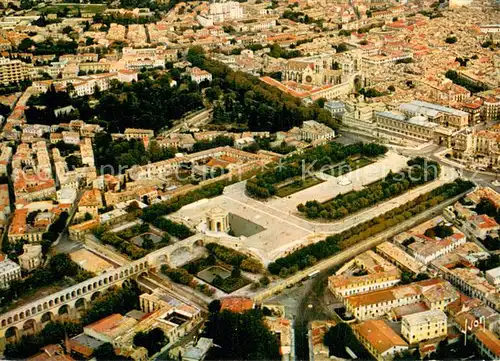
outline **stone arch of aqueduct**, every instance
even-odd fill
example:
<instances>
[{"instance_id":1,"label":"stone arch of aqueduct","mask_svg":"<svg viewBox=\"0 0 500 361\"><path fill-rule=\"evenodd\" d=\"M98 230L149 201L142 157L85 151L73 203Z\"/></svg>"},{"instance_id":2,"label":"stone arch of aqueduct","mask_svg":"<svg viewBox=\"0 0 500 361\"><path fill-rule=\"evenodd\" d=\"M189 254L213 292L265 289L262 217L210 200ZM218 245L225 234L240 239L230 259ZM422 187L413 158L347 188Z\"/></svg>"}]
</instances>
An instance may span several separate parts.
<instances>
[{"instance_id":1,"label":"stone arch of aqueduct","mask_svg":"<svg viewBox=\"0 0 500 361\"><path fill-rule=\"evenodd\" d=\"M21 336L37 333L49 322L58 319L76 319L88 305L110 287L114 285L120 285L127 279L137 277L148 272L153 268L159 268L163 263L171 264L172 255L181 250L187 251L192 253L196 247L201 246L206 243L215 242L223 244L229 247L237 247L241 252L261 258L251 252L242 248L241 242L234 243L221 240L217 238L197 235L155 251L140 259L82 282L73 286L21 306L0 315L0 350L4 350L6 343L17 341Z\"/></svg>"},{"instance_id":2,"label":"stone arch of aqueduct","mask_svg":"<svg viewBox=\"0 0 500 361\"><path fill-rule=\"evenodd\" d=\"M113 285L120 284L127 279L148 271L150 267L148 263L147 259L142 259L92 278L68 288L19 307L10 311L0 315L0 345L4 346L8 342L18 340L20 336L37 332L48 322L56 319L73 318L77 317L80 310L85 309L90 302L96 298L104 291Z\"/></svg>"}]
</instances>

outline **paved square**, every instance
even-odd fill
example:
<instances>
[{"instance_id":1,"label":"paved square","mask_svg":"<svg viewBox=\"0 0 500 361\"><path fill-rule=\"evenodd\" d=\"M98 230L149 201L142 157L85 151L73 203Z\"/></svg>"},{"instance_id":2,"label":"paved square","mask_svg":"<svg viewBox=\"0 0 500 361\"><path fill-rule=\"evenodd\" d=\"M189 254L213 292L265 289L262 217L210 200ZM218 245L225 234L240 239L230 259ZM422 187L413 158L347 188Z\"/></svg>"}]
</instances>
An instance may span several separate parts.
<instances>
[{"instance_id":1,"label":"paved square","mask_svg":"<svg viewBox=\"0 0 500 361\"><path fill-rule=\"evenodd\" d=\"M225 187L223 195L210 199L205 199L186 206L168 217L174 220L179 218L188 223L194 228L201 230L200 226L205 219L205 215L211 208L220 207L226 210L231 214L243 218L264 228L264 230L248 237L232 237L224 234L220 234L221 239L246 248L261 258L265 265L277 258L302 247L306 244L316 242L323 239L328 235L339 233L399 206L439 186L456 178L458 174L451 168L443 166L440 179L426 184L397 197L391 199L347 217L333 222L326 222L321 220L311 221L300 216L296 208L298 204L313 200L323 202L332 198L339 194L361 189L368 184L376 181L386 176L389 171L397 172L406 167L406 163L409 158L400 155L390 150L386 156L374 163L353 171L340 177L323 175L325 182L301 191L284 198L275 197L264 201L253 199L245 194L245 182L241 182Z\"/></svg>"}]
</instances>

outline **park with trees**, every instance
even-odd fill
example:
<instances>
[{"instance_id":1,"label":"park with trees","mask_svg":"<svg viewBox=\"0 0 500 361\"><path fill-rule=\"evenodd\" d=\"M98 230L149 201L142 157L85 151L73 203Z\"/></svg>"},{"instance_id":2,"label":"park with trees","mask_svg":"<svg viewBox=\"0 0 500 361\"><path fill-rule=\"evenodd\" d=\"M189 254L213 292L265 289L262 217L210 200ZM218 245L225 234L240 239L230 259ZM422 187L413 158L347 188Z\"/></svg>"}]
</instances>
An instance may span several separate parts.
<instances>
[{"instance_id":1,"label":"park with trees","mask_svg":"<svg viewBox=\"0 0 500 361\"><path fill-rule=\"evenodd\" d=\"M179 119L188 112L204 108L200 87L186 78L178 79L179 84L176 88L169 86L173 75L157 70L142 78L138 82L124 83L113 81L109 89L105 91L97 91L91 96L77 97L71 98L65 91L57 91L51 87L45 94L32 97L29 102L31 106L26 111L26 116L28 123L32 123L52 125L60 123L63 119L55 115L53 110L70 105L75 108L74 115L84 121L93 123L97 122L109 132L120 132L127 128L140 128L147 123L149 129L157 130L164 127L170 127L174 119ZM93 107L88 106L90 100L97 101L97 105ZM38 108L33 105L42 105L46 108Z\"/></svg>"},{"instance_id":2,"label":"park with trees","mask_svg":"<svg viewBox=\"0 0 500 361\"><path fill-rule=\"evenodd\" d=\"M220 311L221 306L220 301L216 300L209 305L210 312L203 336L209 338L213 339L214 344L220 346L212 348L206 359L229 360L281 360L278 338L266 327L262 310L258 309L254 309L239 313L233 313L226 310Z\"/></svg>"},{"instance_id":3,"label":"park with trees","mask_svg":"<svg viewBox=\"0 0 500 361\"><path fill-rule=\"evenodd\" d=\"M198 282L191 273L190 273L184 268L173 268L163 264L161 267L161 272L172 280L173 282L188 286L195 290L196 290L207 296L211 296L217 291L212 287L211 287L206 284Z\"/></svg>"},{"instance_id":4,"label":"park with trees","mask_svg":"<svg viewBox=\"0 0 500 361\"><path fill-rule=\"evenodd\" d=\"M300 100L260 81L258 77L245 73L231 70L228 66L216 61L207 59L202 48L197 45L188 50L187 58L193 65L210 72L213 78L211 85L207 82L199 84L191 81L189 77L183 76L177 68L167 72L163 70L148 70L141 73L138 81L129 83L112 82L110 88L104 91L99 90L90 96L78 97L71 97L65 92L61 92L51 88L44 94L34 96L28 101L30 106L25 112L28 124L59 124L63 119L55 115L53 110L70 105L75 109L73 115L86 122L97 123L104 127L107 132L122 132L127 128L141 128L147 123L149 129L158 130L171 127L173 121L181 118L188 113L204 108L204 98L213 103L214 113L214 123L233 124L240 128L258 131L273 131L287 130L295 126L300 126L304 120L319 119L332 122L331 114L319 107L301 105ZM178 84L171 87L171 80L175 80ZM96 106L90 107L89 102L95 102Z\"/></svg>"},{"instance_id":5,"label":"park with trees","mask_svg":"<svg viewBox=\"0 0 500 361\"><path fill-rule=\"evenodd\" d=\"M331 142L324 145L309 149L301 153L288 158L278 166L265 172L261 173L247 181L246 190L249 195L258 198L265 199L270 197L276 195L280 184L296 177L303 176L304 169L309 169L314 172L328 168L332 168L351 157L357 155L373 158L387 153L387 147L373 143L359 143L347 145L343 145L335 142Z\"/></svg>"},{"instance_id":6,"label":"park with trees","mask_svg":"<svg viewBox=\"0 0 500 361\"><path fill-rule=\"evenodd\" d=\"M100 226L94 230L94 235L103 243L113 246L116 250L134 260L141 258L156 249L166 246L171 240L171 236L181 240L189 237L194 234L188 227L181 223L175 222L163 217L160 213L157 218L150 218L150 223L160 230L164 231L164 234L159 234L159 232L153 230L147 222L133 226L116 233L110 232ZM152 237L158 238L158 242L153 242ZM138 241L139 237L141 240L140 244Z\"/></svg>"},{"instance_id":7,"label":"park with trees","mask_svg":"<svg viewBox=\"0 0 500 361\"><path fill-rule=\"evenodd\" d=\"M223 262L234 267L241 268L242 270L254 273L259 273L264 270L263 265L256 259L252 257L246 255L240 252L225 246L214 243L208 243L206 247L210 255Z\"/></svg>"},{"instance_id":8,"label":"park with trees","mask_svg":"<svg viewBox=\"0 0 500 361\"><path fill-rule=\"evenodd\" d=\"M309 267L324 259L332 256L336 253L394 226L410 218L434 207L446 200L461 194L473 188L474 183L460 179L454 181L443 185L377 217L369 220L340 233L329 236L324 240L304 247L285 256L280 258L269 264L268 269L272 274L277 275L284 278L298 271Z\"/></svg>"},{"instance_id":9,"label":"park with trees","mask_svg":"<svg viewBox=\"0 0 500 361\"><path fill-rule=\"evenodd\" d=\"M210 87L220 89L220 96L214 107L214 123L231 124L254 131L269 131L273 132L290 129L295 126L300 126L306 120L322 118L325 122L331 120L331 115L323 109L314 106L308 107L301 104L299 99L285 93L274 87L261 82L259 78L249 74L232 70L227 66L219 62L206 58L203 49L198 46L190 48L186 59L196 66L211 73L213 78Z\"/></svg>"},{"instance_id":10,"label":"park with trees","mask_svg":"<svg viewBox=\"0 0 500 361\"><path fill-rule=\"evenodd\" d=\"M438 163L419 157L407 161L408 168L398 173L389 172L385 178L365 186L362 190L349 192L344 194L340 194L333 198L323 203L313 200L297 206L297 209L308 218L313 219L337 220L402 194L416 187L435 180L439 176L440 168Z\"/></svg>"}]
</instances>

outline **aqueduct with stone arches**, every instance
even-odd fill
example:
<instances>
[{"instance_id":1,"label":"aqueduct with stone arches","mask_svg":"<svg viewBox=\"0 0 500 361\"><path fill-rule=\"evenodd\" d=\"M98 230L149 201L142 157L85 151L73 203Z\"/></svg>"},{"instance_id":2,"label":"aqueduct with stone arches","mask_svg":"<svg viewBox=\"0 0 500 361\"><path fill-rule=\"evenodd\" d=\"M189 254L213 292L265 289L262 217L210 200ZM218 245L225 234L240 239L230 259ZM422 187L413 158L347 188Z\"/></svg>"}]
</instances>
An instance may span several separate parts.
<instances>
[{"instance_id":1,"label":"aqueduct with stone arches","mask_svg":"<svg viewBox=\"0 0 500 361\"><path fill-rule=\"evenodd\" d=\"M241 252L261 259L259 255L245 248L244 241L230 241L198 234L153 252L140 259L92 278L68 288L24 305L0 315L0 351L5 348L6 343L17 341L22 336L37 333L49 322L55 320L74 319L78 317L81 311L85 310L89 304L110 287L114 285L119 285L125 280L149 272L151 268L158 269L163 263L171 264L172 257L177 251L184 250L193 253L195 247L200 247L207 243L217 243L236 249Z\"/></svg>"},{"instance_id":2,"label":"aqueduct with stone arches","mask_svg":"<svg viewBox=\"0 0 500 361\"><path fill-rule=\"evenodd\" d=\"M139 260L92 278L73 286L12 310L0 315L0 347L3 349L6 343L18 340L21 336L35 333L40 331L44 326L48 322L56 319L75 318L81 310L85 309L90 302L99 296L108 288L114 285L120 284L127 279L148 271L150 267L146 258Z\"/></svg>"},{"instance_id":3,"label":"aqueduct with stone arches","mask_svg":"<svg viewBox=\"0 0 500 361\"><path fill-rule=\"evenodd\" d=\"M151 253L144 257L144 258L148 260L148 264L152 267L158 268L164 263L171 264L172 256L177 252L181 250L185 250L191 253L193 253L194 248L198 246L202 246L206 243L203 235L196 235L157 250Z\"/></svg>"}]
</instances>

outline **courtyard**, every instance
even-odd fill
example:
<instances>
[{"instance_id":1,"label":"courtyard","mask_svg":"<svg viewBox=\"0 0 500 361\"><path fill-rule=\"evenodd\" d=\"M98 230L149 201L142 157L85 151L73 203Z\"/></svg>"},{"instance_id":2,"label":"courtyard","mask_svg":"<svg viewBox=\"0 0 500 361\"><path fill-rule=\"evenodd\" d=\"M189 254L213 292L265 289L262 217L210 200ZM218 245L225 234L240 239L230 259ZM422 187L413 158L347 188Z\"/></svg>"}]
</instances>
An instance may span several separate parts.
<instances>
[{"instance_id":1,"label":"courtyard","mask_svg":"<svg viewBox=\"0 0 500 361\"><path fill-rule=\"evenodd\" d=\"M146 232L146 233L141 234L131 238L129 241L135 244L140 247L142 247L145 239L150 239L155 245L159 244L162 240L161 236L155 233L150 232Z\"/></svg>"},{"instance_id":2,"label":"courtyard","mask_svg":"<svg viewBox=\"0 0 500 361\"><path fill-rule=\"evenodd\" d=\"M286 217L278 216L268 213L265 210L256 208L223 195L210 199L204 199L184 207L169 217L173 219L180 219L189 224L193 229L198 228L205 220L205 216L208 211L215 207L219 207L229 212L231 218L242 220L246 220L244 227L238 228L236 233L241 235L238 237L232 237L228 235L220 234L220 237L233 241L250 250L263 260L268 259L270 254L279 247L287 247L289 244L305 238L311 233L311 230L296 224L286 219ZM251 228L259 229L259 232L244 232L248 236L243 235L243 229L249 227L249 224L255 224ZM233 219L233 223L239 221Z\"/></svg>"},{"instance_id":3,"label":"courtyard","mask_svg":"<svg viewBox=\"0 0 500 361\"><path fill-rule=\"evenodd\" d=\"M324 179L324 182L293 194L285 198L274 198L265 203L271 206L293 214L298 214L296 208L298 204L313 200L320 202L324 202L334 197L339 194L361 189L366 185L386 176L389 171L397 172L406 167L408 158L389 150L384 157L372 163L368 164L365 162L358 162L358 168L346 173L337 174L334 170L333 175L327 173L330 169L326 172L319 172L315 174L317 178ZM339 182L338 175L343 174L342 179L348 180L348 182Z\"/></svg>"},{"instance_id":4,"label":"courtyard","mask_svg":"<svg viewBox=\"0 0 500 361\"><path fill-rule=\"evenodd\" d=\"M341 232L399 206L457 177L455 169L443 166L439 180L427 184L413 189L406 193L337 221L327 222L311 221L301 217L297 210L297 205L312 200L324 202L340 194L362 189L367 185L386 176L389 171L396 172L407 167L408 158L390 150L383 158L338 177L319 172L314 174L325 181L282 198L276 197L263 201L249 197L245 191L245 182L239 182L226 187L223 194L209 200L204 199L186 206L169 216L169 218L181 220L200 232L205 232L203 225L208 211L216 206L225 209L231 217L239 219L242 224L252 224L253 231L248 233L238 232L232 236L221 233L216 235L222 242L227 241L234 248L246 249L258 257L265 265L277 258L311 243L324 239L327 235Z\"/></svg>"},{"instance_id":5,"label":"courtyard","mask_svg":"<svg viewBox=\"0 0 500 361\"><path fill-rule=\"evenodd\" d=\"M205 269L201 271L196 276L206 282L211 284L217 276L223 279L227 279L231 274L231 272L219 266L212 266L210 267Z\"/></svg>"},{"instance_id":6,"label":"courtyard","mask_svg":"<svg viewBox=\"0 0 500 361\"><path fill-rule=\"evenodd\" d=\"M234 275L228 270L219 266L212 266L199 272L196 276L207 283L214 287L218 288L224 292L229 294L251 283L249 279L245 277L240 274Z\"/></svg>"}]
</instances>

